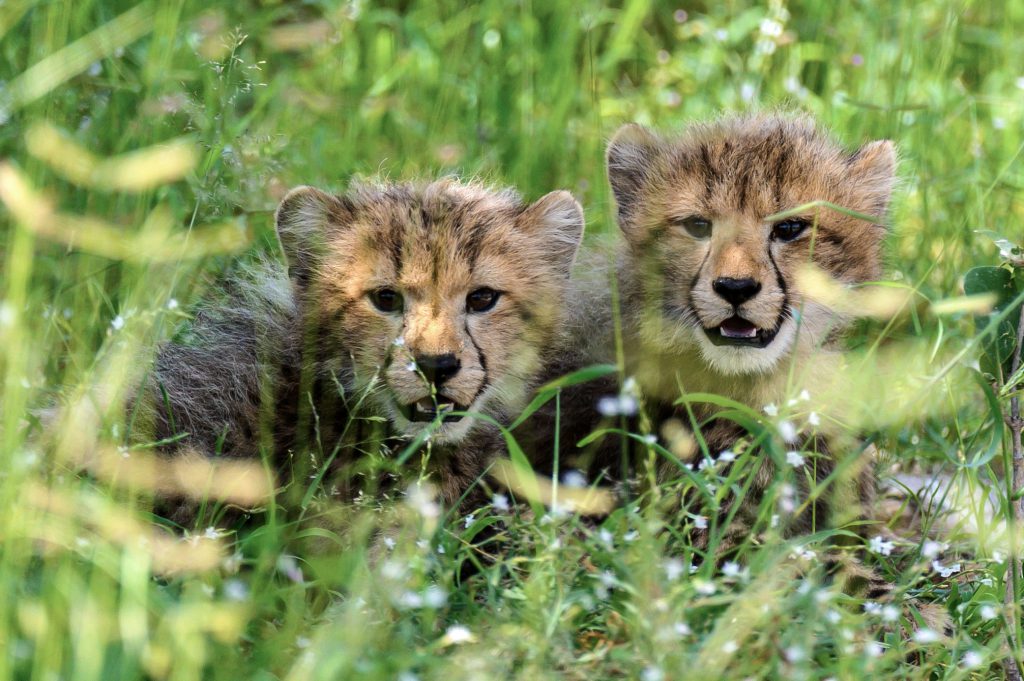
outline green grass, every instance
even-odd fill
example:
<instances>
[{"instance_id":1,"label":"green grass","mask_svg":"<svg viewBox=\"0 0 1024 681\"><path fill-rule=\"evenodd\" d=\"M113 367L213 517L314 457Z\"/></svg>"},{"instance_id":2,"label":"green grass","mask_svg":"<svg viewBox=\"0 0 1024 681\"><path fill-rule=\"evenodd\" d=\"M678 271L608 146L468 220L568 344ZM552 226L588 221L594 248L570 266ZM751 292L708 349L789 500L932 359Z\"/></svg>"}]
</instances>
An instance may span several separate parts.
<instances>
[{"instance_id":1,"label":"green grass","mask_svg":"<svg viewBox=\"0 0 1024 681\"><path fill-rule=\"evenodd\" d=\"M1008 648L1004 622L1019 620L1021 610L1002 606L1009 541L999 539L992 512L965 503L942 560L969 572L946 580L918 555L919 538L909 533L900 558L867 554L912 600L883 613L820 579L816 557L792 558L794 550L822 552L825 537L743 546L741 575L725 576L710 561L689 577L687 549L666 551L672 525L643 503L616 510L599 528L573 517L509 517L504 555L461 581L460 566L477 558L472 536L502 510L480 511L473 522L424 516L406 503L362 499L335 524L296 524L275 509L240 533L218 538L224 558L201 570L201 540L156 546L139 541L148 515L125 487L79 476L61 456L97 441L117 442L116 417L68 424L59 447L44 435L38 410L95 383L111 384L184 323L211 281L237 258L273 249L272 209L287 187L302 183L340 190L354 174L404 178L455 172L515 185L531 200L556 187L571 189L587 208L589 234L616 232L601 154L617 125L633 120L670 129L716 113L782 105L811 111L851 147L876 137L896 140L902 156L886 275L933 301L958 295L967 268L1000 261L983 228L1021 239L1024 131L1024 2L905 2L695 3L679 7L641 0L610 7L592 0L537 2L307 3L121 2L16 0L0 4L0 154L5 160L0 241L0 679L123 679L821 678L999 678ZM852 343L872 355L889 350L906 360L871 395L921 406L866 428L890 469L944 473L943 493L961 486L1004 498L1005 433L968 366L978 347L973 319L962 313L937 318L923 304L910 315L859 327ZM165 155L159 164L169 175L130 190L105 167L82 173L67 142L48 143L46 123L101 159L184 138L196 156L177 174ZM87 225L70 244L64 219L48 235L29 229L11 169L36 192L23 205L103 220L109 231ZM951 614L953 633L937 642L912 633L915 606L934 603ZM191 572L157 574L172 554L196 552ZM396 542L392 550L373 540L382 527Z\"/></svg>"}]
</instances>

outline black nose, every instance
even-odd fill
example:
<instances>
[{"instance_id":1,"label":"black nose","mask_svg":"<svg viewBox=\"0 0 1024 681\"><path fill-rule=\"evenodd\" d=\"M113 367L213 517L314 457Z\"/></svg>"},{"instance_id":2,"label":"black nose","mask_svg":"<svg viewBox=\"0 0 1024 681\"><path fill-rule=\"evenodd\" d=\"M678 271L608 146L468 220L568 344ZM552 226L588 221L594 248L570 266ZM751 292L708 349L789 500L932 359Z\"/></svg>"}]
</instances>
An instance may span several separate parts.
<instances>
[{"instance_id":1,"label":"black nose","mask_svg":"<svg viewBox=\"0 0 1024 681\"><path fill-rule=\"evenodd\" d=\"M727 277L721 277L714 280L712 285L713 289L718 295L736 307L754 297L761 289L761 284L750 278L739 279Z\"/></svg>"},{"instance_id":2,"label":"black nose","mask_svg":"<svg viewBox=\"0 0 1024 681\"><path fill-rule=\"evenodd\" d=\"M461 367L461 363L455 355L451 353L436 355L420 355L415 358L417 366L430 383L439 386L457 373Z\"/></svg>"}]
</instances>

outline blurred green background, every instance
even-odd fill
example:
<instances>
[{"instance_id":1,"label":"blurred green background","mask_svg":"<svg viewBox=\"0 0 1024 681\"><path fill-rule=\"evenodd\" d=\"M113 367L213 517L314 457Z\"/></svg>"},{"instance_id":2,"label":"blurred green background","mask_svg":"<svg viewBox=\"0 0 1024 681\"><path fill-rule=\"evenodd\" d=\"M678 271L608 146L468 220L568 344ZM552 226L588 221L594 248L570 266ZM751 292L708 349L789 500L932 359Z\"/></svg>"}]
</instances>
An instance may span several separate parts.
<instances>
[{"instance_id":1,"label":"blurred green background","mask_svg":"<svg viewBox=\"0 0 1024 681\"><path fill-rule=\"evenodd\" d=\"M152 678L547 678L826 677L999 675L1004 633L974 606L1001 602L999 567L989 592L940 588L946 607L968 602L961 628L941 645L884 637L857 601L838 612L792 586L774 554L751 564L752 583L735 583L713 598L693 584L672 586L656 533L625 511L608 522L616 547L587 531L525 521L511 532L522 544L516 568L497 562L468 585L450 587L467 550L457 533L413 518L403 525L413 537L430 538L428 554L409 542L406 579L447 593L426 610L394 604L395 586L363 561L375 515L336 541L339 555L295 581L291 527L272 523L230 546L246 569L155 578L146 556L93 523L125 495L49 464L36 411L120 363L137 362L184 322L203 289L242 254L274 249L272 210L289 186L308 183L340 191L354 174L407 178L453 173L516 186L530 200L558 187L572 190L586 207L590 234L615 233L603 164L604 143L620 124L632 120L669 130L722 113L778 107L812 112L850 149L877 137L896 140L901 157L887 273L933 300L958 295L966 268L999 260L985 229L1021 241L1024 118L1024 1L683 2L566 0L499 2L126 2L5 0L0 8L0 197L8 209L0 211L0 447L0 678L49 679ZM946 422L924 420L887 434L890 452L907 467L969 456L974 445ZM108 181L81 152L109 158L182 139L196 156L164 181ZM969 319L922 316L889 330L955 351L974 331ZM147 235L189 235L228 221L222 246L170 259ZM50 232L32 222L51 209L103 224L62 219ZM951 409L978 430L990 421L965 401ZM62 516L37 493L59 489L73 508ZM741 608L752 601L775 604L768 620ZM477 642L458 642L462 624Z\"/></svg>"}]
</instances>

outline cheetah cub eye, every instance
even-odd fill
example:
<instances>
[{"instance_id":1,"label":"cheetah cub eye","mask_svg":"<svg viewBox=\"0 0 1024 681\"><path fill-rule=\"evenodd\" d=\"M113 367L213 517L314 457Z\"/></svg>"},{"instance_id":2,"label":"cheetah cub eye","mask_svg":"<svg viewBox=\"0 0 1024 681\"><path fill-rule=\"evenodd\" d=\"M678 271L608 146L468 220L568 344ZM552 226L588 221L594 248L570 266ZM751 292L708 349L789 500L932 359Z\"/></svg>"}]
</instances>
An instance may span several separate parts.
<instances>
[{"instance_id":1,"label":"cheetah cub eye","mask_svg":"<svg viewBox=\"0 0 1024 681\"><path fill-rule=\"evenodd\" d=\"M801 235L810 226L807 221L799 219L789 219L775 224L772 229L771 236L773 240L785 242L793 241Z\"/></svg>"},{"instance_id":2,"label":"cheetah cub eye","mask_svg":"<svg viewBox=\"0 0 1024 681\"><path fill-rule=\"evenodd\" d=\"M710 237L712 229L712 221L706 218L699 216L689 216L684 218L677 218L671 221L674 224L682 227L693 237L699 239L706 239Z\"/></svg>"},{"instance_id":3,"label":"cheetah cub eye","mask_svg":"<svg viewBox=\"0 0 1024 681\"><path fill-rule=\"evenodd\" d=\"M467 310L471 312L480 313L486 312L493 309L501 295L500 292L484 287L473 291L467 295Z\"/></svg>"},{"instance_id":4,"label":"cheetah cub eye","mask_svg":"<svg viewBox=\"0 0 1024 681\"><path fill-rule=\"evenodd\" d=\"M390 313L401 311L403 307L403 298L401 294L393 289L389 288L380 288L369 293L369 297L374 306L381 312Z\"/></svg>"}]
</instances>

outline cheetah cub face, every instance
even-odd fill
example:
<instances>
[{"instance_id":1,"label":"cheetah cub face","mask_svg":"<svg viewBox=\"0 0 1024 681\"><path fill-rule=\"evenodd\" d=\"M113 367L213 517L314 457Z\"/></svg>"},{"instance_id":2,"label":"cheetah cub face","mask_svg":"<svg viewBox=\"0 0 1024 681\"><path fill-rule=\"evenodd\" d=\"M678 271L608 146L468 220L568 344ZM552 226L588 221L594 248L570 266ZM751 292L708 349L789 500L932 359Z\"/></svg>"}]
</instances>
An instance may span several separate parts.
<instances>
[{"instance_id":1,"label":"cheetah cub face","mask_svg":"<svg viewBox=\"0 0 1024 681\"><path fill-rule=\"evenodd\" d=\"M841 282L849 284L875 279L880 275L882 226L893 183L895 152L889 141L871 142L850 155L832 142L807 118L772 115L733 118L693 127L679 137L667 140L635 124L620 128L607 149L608 174L618 207L618 220L628 242L630 263L639 277L646 300L641 332L649 342L669 351L688 352L695 348L708 368L723 375L769 373L796 350L819 347L841 321L830 309L803 297L793 279L802 264L810 261ZM766 218L816 200L824 200L875 218L870 223L826 208L771 221Z\"/></svg>"},{"instance_id":2,"label":"cheetah cub face","mask_svg":"<svg viewBox=\"0 0 1024 681\"><path fill-rule=\"evenodd\" d=\"M277 210L278 234L289 263L289 273L307 323L314 324L318 372L333 375L350 396L366 393L371 409L387 419L397 433L411 438L433 422L440 422L432 437L439 443L457 443L477 420L459 412L478 412L502 421L520 409L558 322L563 293L583 229L583 210L568 192L554 192L527 206L513 193L444 179L430 184L356 185L344 196L333 196L309 187L294 189Z\"/></svg>"}]
</instances>

